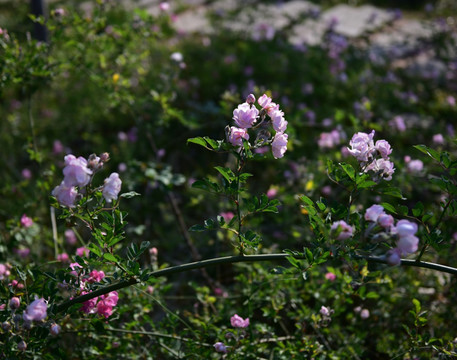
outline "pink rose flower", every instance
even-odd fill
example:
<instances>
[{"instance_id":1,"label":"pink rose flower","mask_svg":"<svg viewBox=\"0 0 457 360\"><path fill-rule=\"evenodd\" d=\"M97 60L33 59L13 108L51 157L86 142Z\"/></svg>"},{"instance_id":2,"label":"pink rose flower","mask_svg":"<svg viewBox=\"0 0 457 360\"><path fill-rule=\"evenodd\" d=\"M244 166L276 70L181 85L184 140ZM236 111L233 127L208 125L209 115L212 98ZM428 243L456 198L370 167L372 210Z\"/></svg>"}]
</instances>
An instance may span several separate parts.
<instances>
[{"instance_id":1,"label":"pink rose flower","mask_svg":"<svg viewBox=\"0 0 457 360\"><path fill-rule=\"evenodd\" d=\"M390 215L386 214L382 214L378 217L377 221L379 225L385 229L389 229L393 226L394 222L394 218Z\"/></svg>"},{"instance_id":2,"label":"pink rose flower","mask_svg":"<svg viewBox=\"0 0 457 360\"><path fill-rule=\"evenodd\" d=\"M416 223L411 222L407 220L401 220L397 222L397 224L393 230L393 232L397 234L400 237L404 237L412 235L415 235L418 229L418 227Z\"/></svg>"},{"instance_id":3,"label":"pink rose flower","mask_svg":"<svg viewBox=\"0 0 457 360\"><path fill-rule=\"evenodd\" d=\"M27 228L33 225L33 220L30 218L25 214L23 214L20 220L20 222L23 227Z\"/></svg>"},{"instance_id":4,"label":"pink rose flower","mask_svg":"<svg viewBox=\"0 0 457 360\"><path fill-rule=\"evenodd\" d=\"M272 125L275 131L282 133L286 130L288 122L285 120L284 116L284 112L278 109L273 111L272 112L270 116L272 120Z\"/></svg>"},{"instance_id":5,"label":"pink rose flower","mask_svg":"<svg viewBox=\"0 0 457 360\"><path fill-rule=\"evenodd\" d=\"M400 238L397 243L397 247L401 254L402 255L407 255L416 252L418 248L419 239L416 236L412 235L408 235L406 236L400 237Z\"/></svg>"},{"instance_id":6,"label":"pink rose flower","mask_svg":"<svg viewBox=\"0 0 457 360\"><path fill-rule=\"evenodd\" d=\"M218 352L223 353L227 353L227 348L224 343L220 342L218 342L213 345L217 353Z\"/></svg>"},{"instance_id":7,"label":"pink rose flower","mask_svg":"<svg viewBox=\"0 0 457 360\"><path fill-rule=\"evenodd\" d=\"M363 309L362 311L361 309L360 316L361 318L365 320L366 319L370 316L370 313L368 309Z\"/></svg>"},{"instance_id":8,"label":"pink rose flower","mask_svg":"<svg viewBox=\"0 0 457 360\"><path fill-rule=\"evenodd\" d=\"M242 318L236 314L233 316L230 319L232 327L239 328L245 328L249 326L249 318L244 319Z\"/></svg>"},{"instance_id":9,"label":"pink rose flower","mask_svg":"<svg viewBox=\"0 0 457 360\"><path fill-rule=\"evenodd\" d=\"M348 148L350 154L355 157L358 161L367 162L371 158L374 151L375 150L373 140L375 132L374 130L369 134L361 132L354 134L349 144L351 147L350 149Z\"/></svg>"},{"instance_id":10,"label":"pink rose flower","mask_svg":"<svg viewBox=\"0 0 457 360\"><path fill-rule=\"evenodd\" d=\"M263 108L265 108L271 103L272 99L273 98L269 97L265 94L263 94L258 100L258 104Z\"/></svg>"},{"instance_id":11,"label":"pink rose flower","mask_svg":"<svg viewBox=\"0 0 457 360\"><path fill-rule=\"evenodd\" d=\"M325 278L330 281L334 281L336 279L336 275L334 274L335 273L329 272L325 274Z\"/></svg>"},{"instance_id":12,"label":"pink rose flower","mask_svg":"<svg viewBox=\"0 0 457 360\"><path fill-rule=\"evenodd\" d=\"M275 159L280 158L282 158L287 150L288 135L283 133L276 133L271 145L272 145L272 149L273 155Z\"/></svg>"},{"instance_id":13,"label":"pink rose flower","mask_svg":"<svg viewBox=\"0 0 457 360\"><path fill-rule=\"evenodd\" d=\"M84 247L80 247L76 249L76 255L82 257L88 257L89 255L90 250L88 248Z\"/></svg>"},{"instance_id":14,"label":"pink rose flower","mask_svg":"<svg viewBox=\"0 0 457 360\"><path fill-rule=\"evenodd\" d=\"M91 179L92 171L88 167L87 160L82 157L77 158L73 155L70 154L64 157L66 166L63 168L64 180L65 185L70 187L75 186L83 187L87 185Z\"/></svg>"},{"instance_id":15,"label":"pink rose flower","mask_svg":"<svg viewBox=\"0 0 457 360\"><path fill-rule=\"evenodd\" d=\"M10 300L9 305L10 309L15 310L19 308L20 306L20 299L17 297L12 297Z\"/></svg>"},{"instance_id":16,"label":"pink rose flower","mask_svg":"<svg viewBox=\"0 0 457 360\"><path fill-rule=\"evenodd\" d=\"M379 216L385 214L384 209L381 205L375 205L377 204L373 205L367 209L364 216L365 220L375 222L377 221Z\"/></svg>"},{"instance_id":17,"label":"pink rose flower","mask_svg":"<svg viewBox=\"0 0 457 360\"><path fill-rule=\"evenodd\" d=\"M412 160L407 163L407 171L414 174L420 173L423 169L423 162L420 160Z\"/></svg>"},{"instance_id":18,"label":"pink rose flower","mask_svg":"<svg viewBox=\"0 0 457 360\"><path fill-rule=\"evenodd\" d=\"M343 220L339 220L341 221L334 222L331 227L331 232L335 234L335 233L338 234L336 238L336 240L345 240L353 236L353 228L349 225Z\"/></svg>"},{"instance_id":19,"label":"pink rose flower","mask_svg":"<svg viewBox=\"0 0 457 360\"><path fill-rule=\"evenodd\" d=\"M59 186L55 187L53 191L52 190L52 195L55 196L60 205L66 206L71 208L75 206L74 204L77 196L78 194L74 186L67 186L64 181Z\"/></svg>"},{"instance_id":20,"label":"pink rose flower","mask_svg":"<svg viewBox=\"0 0 457 360\"><path fill-rule=\"evenodd\" d=\"M67 229L64 234L67 244L72 245L76 244L77 240L76 236L73 230L69 229Z\"/></svg>"},{"instance_id":21,"label":"pink rose flower","mask_svg":"<svg viewBox=\"0 0 457 360\"><path fill-rule=\"evenodd\" d=\"M232 126L230 129L229 139L228 139L231 144L235 146L242 146L243 144L243 139L249 140L249 135L246 129L234 127Z\"/></svg>"},{"instance_id":22,"label":"pink rose flower","mask_svg":"<svg viewBox=\"0 0 457 360\"><path fill-rule=\"evenodd\" d=\"M114 172L108 177L110 178L105 179L105 181L102 193L104 198L105 198L106 202L110 203L112 200L116 200L121 189L122 182L119 177L119 174Z\"/></svg>"},{"instance_id":23,"label":"pink rose flower","mask_svg":"<svg viewBox=\"0 0 457 360\"><path fill-rule=\"evenodd\" d=\"M378 140L377 142L376 140L375 148L384 159L388 159L388 156L392 153L392 149L389 143L385 140Z\"/></svg>"},{"instance_id":24,"label":"pink rose flower","mask_svg":"<svg viewBox=\"0 0 457 360\"><path fill-rule=\"evenodd\" d=\"M325 317L330 317L331 315L331 309L329 307L321 306L320 313L322 315Z\"/></svg>"},{"instance_id":25,"label":"pink rose flower","mask_svg":"<svg viewBox=\"0 0 457 360\"><path fill-rule=\"evenodd\" d=\"M238 127L245 129L253 126L256 121L259 114L259 110L254 106L251 107L248 103L244 103L239 105L233 112L233 119Z\"/></svg>"},{"instance_id":26,"label":"pink rose flower","mask_svg":"<svg viewBox=\"0 0 457 360\"><path fill-rule=\"evenodd\" d=\"M23 319L26 321L40 321L44 320L47 316L47 304L43 298L42 298L34 300L31 304L30 303L27 307L24 313L23 314Z\"/></svg>"}]
</instances>

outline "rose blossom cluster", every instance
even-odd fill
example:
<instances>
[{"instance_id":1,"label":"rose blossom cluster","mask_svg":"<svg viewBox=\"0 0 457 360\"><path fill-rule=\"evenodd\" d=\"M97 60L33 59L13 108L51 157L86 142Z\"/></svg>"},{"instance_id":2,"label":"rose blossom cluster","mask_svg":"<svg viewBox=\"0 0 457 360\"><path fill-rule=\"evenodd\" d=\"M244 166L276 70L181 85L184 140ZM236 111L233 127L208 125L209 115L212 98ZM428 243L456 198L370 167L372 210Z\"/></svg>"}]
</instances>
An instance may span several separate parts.
<instances>
[{"instance_id":1,"label":"rose blossom cluster","mask_svg":"<svg viewBox=\"0 0 457 360\"><path fill-rule=\"evenodd\" d=\"M407 220L399 220L395 226L395 221L393 217L385 213L384 208L380 205L373 205L367 209L364 216L365 220L381 226L390 236L395 236L397 239L396 247L390 250L387 254L387 260L390 265L397 265L401 263L401 256L403 256L416 252L418 248L419 239L415 235L418 229L418 225Z\"/></svg>"},{"instance_id":2,"label":"rose blossom cluster","mask_svg":"<svg viewBox=\"0 0 457 360\"><path fill-rule=\"evenodd\" d=\"M99 157L94 154L90 155L88 159L81 157L77 158L71 154L64 156L65 166L63 170L64 178L61 184L52 190L52 195L55 196L60 205L66 206L71 208L75 206L76 199L82 192L84 187L90 183L95 172L101 169L104 163L109 160L109 153L103 153ZM116 200L120 191L122 182L117 173L112 173L104 182L102 193L105 201L109 203Z\"/></svg>"},{"instance_id":3,"label":"rose blossom cluster","mask_svg":"<svg viewBox=\"0 0 457 360\"><path fill-rule=\"evenodd\" d=\"M117 305L118 299L118 293L115 291L110 292L110 293L85 301L80 309L82 311L88 314L92 314L97 313L102 316L107 318L113 314L113 308ZM104 271L99 271L94 269L87 276L83 276L80 280L81 294L79 295L84 295L90 293L86 288L87 284L91 284L96 282L100 282L105 276ZM77 264L71 264L70 267L75 270Z\"/></svg>"},{"instance_id":4,"label":"rose blossom cluster","mask_svg":"<svg viewBox=\"0 0 457 360\"><path fill-rule=\"evenodd\" d=\"M334 222L331 226L331 230L330 228L332 234L336 239L337 240L345 240L353 236L353 227L347 224L344 220Z\"/></svg>"},{"instance_id":5,"label":"rose blossom cluster","mask_svg":"<svg viewBox=\"0 0 457 360\"><path fill-rule=\"evenodd\" d=\"M394 165L390 160L388 156L392 153L392 149L389 143L385 140L379 140L374 143L373 138L375 133L374 129L370 134L359 132L354 134L349 144L351 148L348 148L349 153L357 159L365 173L372 171L375 173L375 178L381 178L385 180L390 181L395 170Z\"/></svg>"},{"instance_id":6,"label":"rose blossom cluster","mask_svg":"<svg viewBox=\"0 0 457 360\"><path fill-rule=\"evenodd\" d=\"M241 147L243 144L243 140L249 140L250 136L247 129L261 129L257 135L255 147L260 147L266 144L271 144L274 158L282 158L287 149L288 136L285 132L288 123L284 117L284 113L276 103L272 102L272 98L264 94L257 101L261 108L260 112L255 105L255 96L251 93L247 98L245 103L240 104L233 112L233 119L236 126L231 126L227 132L227 140L234 146ZM267 130L268 126L274 130L275 134L271 136L269 131ZM265 119L268 114L269 121L265 123Z\"/></svg>"}]
</instances>

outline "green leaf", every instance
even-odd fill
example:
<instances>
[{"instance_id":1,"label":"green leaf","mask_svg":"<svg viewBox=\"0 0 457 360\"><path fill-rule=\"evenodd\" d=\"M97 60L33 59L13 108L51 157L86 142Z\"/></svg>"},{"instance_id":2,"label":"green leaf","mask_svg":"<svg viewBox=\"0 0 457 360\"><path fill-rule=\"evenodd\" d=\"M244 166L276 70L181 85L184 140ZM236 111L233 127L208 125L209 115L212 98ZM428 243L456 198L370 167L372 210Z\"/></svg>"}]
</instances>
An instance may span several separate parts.
<instances>
[{"instance_id":1,"label":"green leaf","mask_svg":"<svg viewBox=\"0 0 457 360\"><path fill-rule=\"evenodd\" d=\"M118 262L117 258L112 254L110 253L104 253L103 255L104 259L106 259L108 261L114 262Z\"/></svg>"},{"instance_id":2,"label":"green leaf","mask_svg":"<svg viewBox=\"0 0 457 360\"><path fill-rule=\"evenodd\" d=\"M313 202L310 198L305 195L301 195L300 198L300 200L304 202L306 204L312 207L314 207L314 203Z\"/></svg>"},{"instance_id":3,"label":"green leaf","mask_svg":"<svg viewBox=\"0 0 457 360\"><path fill-rule=\"evenodd\" d=\"M200 137L194 137L196 138L191 138L187 140L187 143L192 143L200 145L206 148L207 146L207 144L204 138Z\"/></svg>"},{"instance_id":4,"label":"green leaf","mask_svg":"<svg viewBox=\"0 0 457 360\"><path fill-rule=\"evenodd\" d=\"M396 214L397 214L397 212L394 206L389 203L384 202L380 204L384 209L391 213Z\"/></svg>"},{"instance_id":5,"label":"green leaf","mask_svg":"<svg viewBox=\"0 0 457 360\"><path fill-rule=\"evenodd\" d=\"M428 147L424 145L415 145L413 147L422 152L425 154L426 154L438 162L440 162L440 156L439 152Z\"/></svg>"},{"instance_id":6,"label":"green leaf","mask_svg":"<svg viewBox=\"0 0 457 360\"><path fill-rule=\"evenodd\" d=\"M345 173L349 176L351 180L355 181L355 171L351 164L340 163L339 165L341 166Z\"/></svg>"},{"instance_id":7,"label":"green leaf","mask_svg":"<svg viewBox=\"0 0 457 360\"><path fill-rule=\"evenodd\" d=\"M88 246L89 250L93 253L99 257L103 256L102 255L101 250L100 251L99 247L92 243L91 242Z\"/></svg>"},{"instance_id":8,"label":"green leaf","mask_svg":"<svg viewBox=\"0 0 457 360\"><path fill-rule=\"evenodd\" d=\"M218 166L216 166L215 168L230 184L234 179L235 181L235 176L231 169Z\"/></svg>"},{"instance_id":9,"label":"green leaf","mask_svg":"<svg viewBox=\"0 0 457 360\"><path fill-rule=\"evenodd\" d=\"M420 300L414 299L412 299L412 301L415 307L415 313L418 314L420 313L421 309L421 305L419 301Z\"/></svg>"},{"instance_id":10,"label":"green leaf","mask_svg":"<svg viewBox=\"0 0 457 360\"><path fill-rule=\"evenodd\" d=\"M377 183L371 180L366 180L364 181L359 184L358 183L358 188L366 188L374 186L378 185L377 184Z\"/></svg>"},{"instance_id":11,"label":"green leaf","mask_svg":"<svg viewBox=\"0 0 457 360\"><path fill-rule=\"evenodd\" d=\"M419 201L414 207L412 210L413 215L417 217L421 216L424 212L424 207L423 203Z\"/></svg>"},{"instance_id":12,"label":"green leaf","mask_svg":"<svg viewBox=\"0 0 457 360\"><path fill-rule=\"evenodd\" d=\"M203 225L198 224L191 226L189 229L189 231L197 232L201 232L206 230L206 229Z\"/></svg>"},{"instance_id":13,"label":"green leaf","mask_svg":"<svg viewBox=\"0 0 457 360\"><path fill-rule=\"evenodd\" d=\"M132 198L136 196L140 196L141 194L134 191L129 191L131 192L123 193L119 196L121 197L126 198Z\"/></svg>"}]
</instances>

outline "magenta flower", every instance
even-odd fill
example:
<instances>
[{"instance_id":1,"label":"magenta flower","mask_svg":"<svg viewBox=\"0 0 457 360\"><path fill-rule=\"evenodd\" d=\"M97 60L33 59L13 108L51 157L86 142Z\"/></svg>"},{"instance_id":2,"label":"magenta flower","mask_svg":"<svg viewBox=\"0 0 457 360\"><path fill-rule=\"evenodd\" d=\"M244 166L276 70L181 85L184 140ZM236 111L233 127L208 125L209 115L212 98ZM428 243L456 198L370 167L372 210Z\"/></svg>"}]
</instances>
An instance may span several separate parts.
<instances>
[{"instance_id":1,"label":"magenta flower","mask_svg":"<svg viewBox=\"0 0 457 360\"><path fill-rule=\"evenodd\" d=\"M249 326L249 318L244 319L242 318L236 314L233 316L230 319L232 327L239 328L245 328Z\"/></svg>"},{"instance_id":2,"label":"magenta flower","mask_svg":"<svg viewBox=\"0 0 457 360\"><path fill-rule=\"evenodd\" d=\"M332 312L330 308L329 307L321 306L320 313L322 315L325 317L330 317Z\"/></svg>"},{"instance_id":3,"label":"magenta flower","mask_svg":"<svg viewBox=\"0 0 457 360\"><path fill-rule=\"evenodd\" d=\"M259 114L259 110L254 106L251 107L248 103L244 103L239 105L233 112L233 119L238 127L245 129L253 126L256 121Z\"/></svg>"},{"instance_id":4,"label":"magenta flower","mask_svg":"<svg viewBox=\"0 0 457 360\"><path fill-rule=\"evenodd\" d=\"M27 228L33 225L33 220L30 218L25 214L23 214L20 220L20 222L23 227Z\"/></svg>"},{"instance_id":5,"label":"magenta flower","mask_svg":"<svg viewBox=\"0 0 457 360\"><path fill-rule=\"evenodd\" d=\"M27 307L24 313L23 314L23 319L26 321L40 321L44 320L47 316L47 304L43 298L42 298L34 300L31 304L30 303Z\"/></svg>"},{"instance_id":6,"label":"magenta flower","mask_svg":"<svg viewBox=\"0 0 457 360\"><path fill-rule=\"evenodd\" d=\"M15 310L19 308L20 306L20 299L17 297L12 297L10 300L9 305L10 309Z\"/></svg>"},{"instance_id":7,"label":"magenta flower","mask_svg":"<svg viewBox=\"0 0 457 360\"><path fill-rule=\"evenodd\" d=\"M282 158L287 150L288 135L283 133L276 133L271 145L274 158L276 159L278 158Z\"/></svg>"},{"instance_id":8,"label":"magenta flower","mask_svg":"<svg viewBox=\"0 0 457 360\"><path fill-rule=\"evenodd\" d=\"M249 135L246 129L234 127L232 126L230 129L229 139L228 139L231 144L235 146L242 146L243 144L243 139L248 140L249 140Z\"/></svg>"},{"instance_id":9,"label":"magenta flower","mask_svg":"<svg viewBox=\"0 0 457 360\"><path fill-rule=\"evenodd\" d=\"M252 93L248 95L246 99L246 103L251 104L249 105L253 105L254 104L256 99L254 95L254 93L253 95Z\"/></svg>"},{"instance_id":10,"label":"magenta flower","mask_svg":"<svg viewBox=\"0 0 457 360\"><path fill-rule=\"evenodd\" d=\"M336 279L336 275L334 274L335 273L329 272L325 274L325 278L330 281L334 281Z\"/></svg>"},{"instance_id":11,"label":"magenta flower","mask_svg":"<svg viewBox=\"0 0 457 360\"><path fill-rule=\"evenodd\" d=\"M80 247L76 249L76 255L82 257L88 257L89 255L90 250L88 248L84 247Z\"/></svg>"},{"instance_id":12,"label":"magenta flower","mask_svg":"<svg viewBox=\"0 0 457 360\"><path fill-rule=\"evenodd\" d=\"M76 235L73 230L69 229L68 228L65 232L65 237L67 244L72 245L76 244L77 240Z\"/></svg>"},{"instance_id":13,"label":"magenta flower","mask_svg":"<svg viewBox=\"0 0 457 360\"><path fill-rule=\"evenodd\" d=\"M110 203L112 200L116 200L121 189L122 182L119 177L119 174L114 172L108 177L110 178L105 179L105 181L102 193L104 198L105 198L106 202Z\"/></svg>"},{"instance_id":14,"label":"magenta flower","mask_svg":"<svg viewBox=\"0 0 457 360\"><path fill-rule=\"evenodd\" d=\"M105 295L100 296L99 301L97 305L97 312L98 314L107 318L112 315L113 309L113 307L117 304L118 300L118 292L117 294L116 290Z\"/></svg>"},{"instance_id":15,"label":"magenta flower","mask_svg":"<svg viewBox=\"0 0 457 360\"><path fill-rule=\"evenodd\" d=\"M87 160L82 157L77 158L73 155L70 154L64 157L66 166L63 168L64 180L65 185L70 186L77 186L81 187L85 186L89 183L91 176L93 172L88 167Z\"/></svg>"}]
</instances>

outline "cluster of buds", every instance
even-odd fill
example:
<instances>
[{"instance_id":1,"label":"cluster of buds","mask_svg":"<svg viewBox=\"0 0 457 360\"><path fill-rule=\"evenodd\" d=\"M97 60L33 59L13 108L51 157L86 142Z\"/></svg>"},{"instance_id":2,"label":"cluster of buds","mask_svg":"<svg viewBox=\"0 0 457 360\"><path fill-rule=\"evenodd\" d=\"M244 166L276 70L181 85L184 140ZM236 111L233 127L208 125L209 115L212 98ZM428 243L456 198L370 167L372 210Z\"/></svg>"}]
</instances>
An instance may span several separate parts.
<instances>
[{"instance_id":1,"label":"cluster of buds","mask_svg":"<svg viewBox=\"0 0 457 360\"><path fill-rule=\"evenodd\" d=\"M384 208L380 205L373 205L367 209L364 218L373 224L368 227L370 231L374 226L378 225L383 229L388 237L396 237L397 240L396 247L390 250L387 254L387 260L390 265L399 265L401 262L401 257L416 252L418 248L419 239L415 235L418 229L418 225L407 220L399 220L395 225L395 221L392 216L385 213Z\"/></svg>"},{"instance_id":2,"label":"cluster of buds","mask_svg":"<svg viewBox=\"0 0 457 360\"><path fill-rule=\"evenodd\" d=\"M265 94L260 97L257 102L261 107L260 111L255 104L256 99L254 95L250 94L247 98L245 103L240 104L233 112L233 119L236 126L227 127L226 130L227 139L233 146L240 147L243 145L243 140L250 140L249 129L258 130L254 145L255 149L260 148L266 145L271 145L274 158L282 158L287 149L288 135L284 133L287 127L288 122L285 120L283 111L279 109L279 105L275 104L270 97ZM271 130L274 130L274 136L271 135ZM269 121L265 121L267 116L269 117Z\"/></svg>"},{"instance_id":3,"label":"cluster of buds","mask_svg":"<svg viewBox=\"0 0 457 360\"><path fill-rule=\"evenodd\" d=\"M82 196L84 189L91 181L95 173L102 168L104 164L109 160L109 153L103 153L99 157L94 154L90 155L88 159L81 157L76 158L73 154L65 155L65 166L63 170L64 179L60 185L54 188L51 195L55 196L60 205L66 206L71 208L75 207L75 203L78 196ZM102 189L102 193L105 201L109 203L116 200L120 191L122 182L117 173L112 173L104 182Z\"/></svg>"},{"instance_id":4,"label":"cluster of buds","mask_svg":"<svg viewBox=\"0 0 457 360\"><path fill-rule=\"evenodd\" d=\"M349 153L356 158L359 162L363 172L367 173L370 171L374 172L374 180L383 179L387 181L390 181L395 170L394 165L390 160L388 156L392 153L392 149L389 143L385 140L379 140L374 143L373 138L375 133L374 129L370 134L359 132L354 134L349 144L351 148L348 148Z\"/></svg>"}]
</instances>

